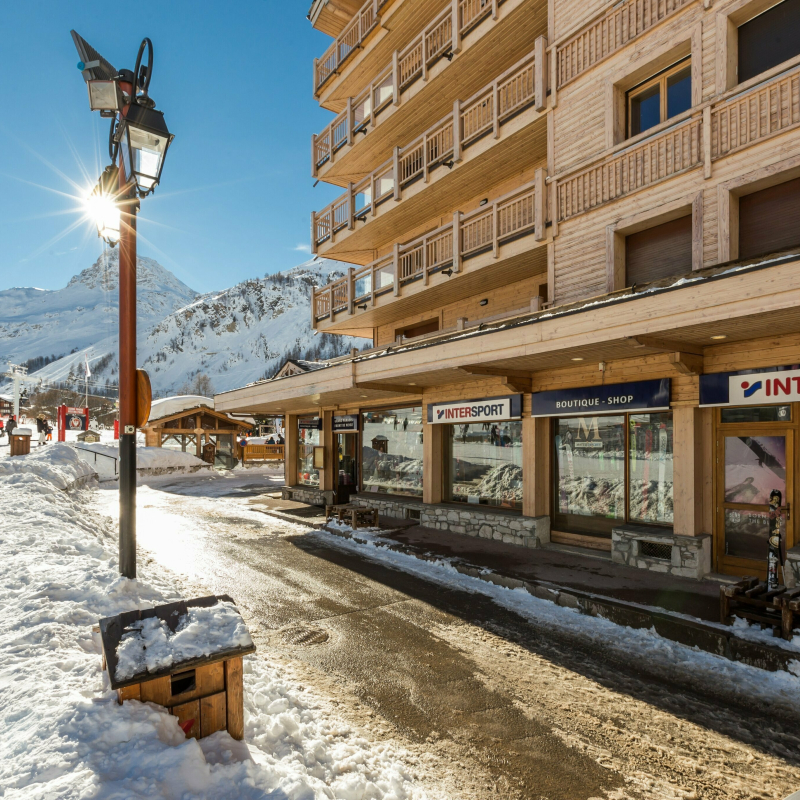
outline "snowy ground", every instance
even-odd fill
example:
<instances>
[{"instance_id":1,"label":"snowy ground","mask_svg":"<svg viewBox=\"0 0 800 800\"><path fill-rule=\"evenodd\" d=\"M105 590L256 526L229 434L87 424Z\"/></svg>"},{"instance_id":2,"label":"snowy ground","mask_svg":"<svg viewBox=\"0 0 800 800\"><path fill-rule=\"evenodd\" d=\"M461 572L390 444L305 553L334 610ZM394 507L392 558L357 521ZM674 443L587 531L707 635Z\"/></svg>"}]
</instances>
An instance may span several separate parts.
<instances>
[{"instance_id":1,"label":"snowy ground","mask_svg":"<svg viewBox=\"0 0 800 800\"><path fill-rule=\"evenodd\" d=\"M97 511L97 490L63 491L63 485L87 475L87 466L72 449L55 444L30 457L6 461L0 475L0 491L5 503L0 521L0 643L0 716L4 723L0 746L0 795L7 800L22 798L256 798L369 800L431 796L419 785L402 749L390 743L369 741L333 715L322 713L318 698L288 678L263 652L245 659L245 741L239 744L222 731L200 742L185 738L174 717L154 705L130 701L119 707L100 666L99 636L91 629L101 617L178 599L191 587L163 568L140 567L140 580L130 581L117 576L116 527Z\"/></svg>"}]
</instances>

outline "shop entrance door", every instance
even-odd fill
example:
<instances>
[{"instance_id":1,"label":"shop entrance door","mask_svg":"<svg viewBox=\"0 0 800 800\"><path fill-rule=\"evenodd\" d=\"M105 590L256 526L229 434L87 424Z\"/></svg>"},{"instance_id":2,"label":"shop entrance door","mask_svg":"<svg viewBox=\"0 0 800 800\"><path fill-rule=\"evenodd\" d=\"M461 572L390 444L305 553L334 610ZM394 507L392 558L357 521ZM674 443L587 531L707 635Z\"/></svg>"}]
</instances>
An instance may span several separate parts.
<instances>
[{"instance_id":1,"label":"shop entrance door","mask_svg":"<svg viewBox=\"0 0 800 800\"><path fill-rule=\"evenodd\" d=\"M736 575L756 575L763 579L766 575L769 527L768 502L772 490L779 490L783 499L783 527L787 548L794 545L792 509L793 471L793 432L791 428L770 425L767 430L762 424L756 431L753 427L726 425L717 437L717 461L716 502L717 518L715 541L717 568L719 572Z\"/></svg>"},{"instance_id":2,"label":"shop entrance door","mask_svg":"<svg viewBox=\"0 0 800 800\"><path fill-rule=\"evenodd\" d=\"M337 456L336 489L337 503L347 503L353 493L357 492L358 484L358 435L354 433L336 433Z\"/></svg>"}]
</instances>

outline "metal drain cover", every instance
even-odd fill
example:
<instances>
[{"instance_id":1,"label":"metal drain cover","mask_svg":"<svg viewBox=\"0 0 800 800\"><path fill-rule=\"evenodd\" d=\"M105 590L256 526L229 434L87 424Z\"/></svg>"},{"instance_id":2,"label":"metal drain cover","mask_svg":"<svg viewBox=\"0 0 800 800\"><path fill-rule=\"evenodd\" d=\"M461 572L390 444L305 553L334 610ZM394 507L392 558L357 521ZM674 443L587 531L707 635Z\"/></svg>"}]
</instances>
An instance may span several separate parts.
<instances>
[{"instance_id":1,"label":"metal drain cover","mask_svg":"<svg viewBox=\"0 0 800 800\"><path fill-rule=\"evenodd\" d=\"M296 625L281 630L281 639L286 644L294 646L310 646L322 644L329 640L329 634L325 630L314 627L302 625Z\"/></svg>"}]
</instances>

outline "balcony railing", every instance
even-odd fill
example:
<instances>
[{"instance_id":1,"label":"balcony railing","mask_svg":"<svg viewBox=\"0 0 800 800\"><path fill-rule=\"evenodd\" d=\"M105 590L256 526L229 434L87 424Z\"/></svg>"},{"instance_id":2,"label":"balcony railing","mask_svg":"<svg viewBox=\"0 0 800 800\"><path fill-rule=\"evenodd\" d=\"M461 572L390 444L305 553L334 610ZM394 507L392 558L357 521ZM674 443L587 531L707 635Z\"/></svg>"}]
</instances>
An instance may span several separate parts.
<instances>
[{"instance_id":1,"label":"balcony railing","mask_svg":"<svg viewBox=\"0 0 800 800\"><path fill-rule=\"evenodd\" d=\"M628 0L615 6L603 16L590 24L556 49L556 86L560 88L662 21L694 0Z\"/></svg>"},{"instance_id":2,"label":"balcony railing","mask_svg":"<svg viewBox=\"0 0 800 800\"><path fill-rule=\"evenodd\" d=\"M388 198L402 199L402 189L418 179L428 182L431 171L443 163L450 167L460 160L463 152L490 132L498 139L503 125L520 111L544 99L536 97L536 86L544 86L543 82L535 79L536 63L534 52L530 54L462 104L456 101L453 111L405 147L396 148L392 157L359 182L348 187L348 191L319 213L314 213L312 223L312 245L315 253L317 246L328 240L343 228L353 229L357 220L364 221L369 214L375 215L378 206Z\"/></svg>"},{"instance_id":3,"label":"balcony railing","mask_svg":"<svg viewBox=\"0 0 800 800\"><path fill-rule=\"evenodd\" d=\"M346 108L320 133L312 137L312 171L315 178L318 168L334 157L337 150L346 144L352 144L357 134L366 131L368 123L374 124L376 117L391 104L399 105L401 93L419 78L427 79L427 71L443 56L452 61L453 53L459 49L461 37L488 18L497 18L497 7L504 0L460 0L456 13L451 5L444 10L410 43L402 50L394 52L392 62L379 72L370 84L356 96L348 99ZM315 86L320 87L319 70L324 62L315 62ZM333 71L326 73L326 80ZM458 22L454 27L455 14Z\"/></svg>"},{"instance_id":4,"label":"balcony railing","mask_svg":"<svg viewBox=\"0 0 800 800\"><path fill-rule=\"evenodd\" d=\"M367 35L376 25L379 21L378 11L385 4L386 0L366 0L365 3L324 54L321 59L315 59L314 66L314 86L316 91L327 81L330 76L336 73L347 58L356 50Z\"/></svg>"},{"instance_id":5,"label":"balcony railing","mask_svg":"<svg viewBox=\"0 0 800 800\"><path fill-rule=\"evenodd\" d=\"M544 199L541 182L533 181L485 206L466 214L455 213L452 222L411 241L394 247L393 253L364 266L350 269L348 275L321 288L312 289L313 323L343 311L353 312L356 308L375 303L375 298L388 293L401 296L406 285L419 280L427 283L431 274L450 267L455 274L461 270L461 261L489 250L497 257L500 245L512 239L535 233L537 224L544 228L546 212L544 205L537 211L537 198Z\"/></svg>"}]
</instances>

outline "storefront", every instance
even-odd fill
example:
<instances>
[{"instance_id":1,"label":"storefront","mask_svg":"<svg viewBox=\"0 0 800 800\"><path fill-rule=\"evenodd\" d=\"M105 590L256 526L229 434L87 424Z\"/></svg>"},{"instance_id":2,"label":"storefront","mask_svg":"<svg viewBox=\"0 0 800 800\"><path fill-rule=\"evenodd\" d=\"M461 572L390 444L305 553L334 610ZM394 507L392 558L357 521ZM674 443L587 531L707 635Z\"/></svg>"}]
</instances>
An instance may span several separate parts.
<instances>
[{"instance_id":1,"label":"storefront","mask_svg":"<svg viewBox=\"0 0 800 800\"><path fill-rule=\"evenodd\" d=\"M423 492L423 434L421 405L409 407L367 411L361 414L362 438L361 490L366 493L394 495L422 498Z\"/></svg>"},{"instance_id":2,"label":"storefront","mask_svg":"<svg viewBox=\"0 0 800 800\"><path fill-rule=\"evenodd\" d=\"M336 503L349 503L351 495L358 491L359 480L358 435L360 426L358 413L353 415L334 416L332 420L332 428L337 467L335 474Z\"/></svg>"},{"instance_id":3,"label":"storefront","mask_svg":"<svg viewBox=\"0 0 800 800\"><path fill-rule=\"evenodd\" d=\"M532 397L532 416L552 418L552 480L551 522L553 531L609 539L615 526L629 524L671 527L673 520L673 417L670 411L670 378L534 393Z\"/></svg>"},{"instance_id":4,"label":"storefront","mask_svg":"<svg viewBox=\"0 0 800 800\"><path fill-rule=\"evenodd\" d=\"M298 417L297 478L297 484L303 486L320 487L320 471L318 459L315 464L315 448L321 447L322 418L314 416Z\"/></svg>"},{"instance_id":5,"label":"storefront","mask_svg":"<svg viewBox=\"0 0 800 800\"><path fill-rule=\"evenodd\" d=\"M443 502L493 507L521 511L523 502L522 394L428 405L428 423L446 426L443 438Z\"/></svg>"},{"instance_id":6,"label":"storefront","mask_svg":"<svg viewBox=\"0 0 800 800\"><path fill-rule=\"evenodd\" d=\"M797 540L797 524L792 513L798 473L797 441L800 428L800 368L793 366L706 375L700 377L700 405L714 408L715 467L714 472L714 542L717 570L728 574L743 575L765 575L768 547L768 502L771 491L780 491L782 499L782 524L787 550L793 548Z\"/></svg>"}]
</instances>

